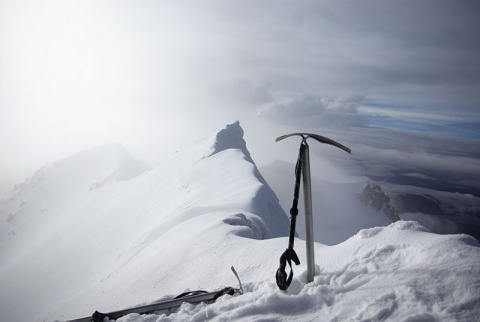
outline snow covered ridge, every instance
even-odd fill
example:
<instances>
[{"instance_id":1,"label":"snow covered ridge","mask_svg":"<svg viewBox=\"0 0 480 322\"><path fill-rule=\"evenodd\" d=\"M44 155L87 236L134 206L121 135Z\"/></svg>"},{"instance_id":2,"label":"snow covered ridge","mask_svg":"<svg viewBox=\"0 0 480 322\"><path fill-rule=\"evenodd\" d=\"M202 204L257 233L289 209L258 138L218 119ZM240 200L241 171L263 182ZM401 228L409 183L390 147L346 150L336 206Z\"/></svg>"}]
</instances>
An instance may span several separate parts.
<instances>
[{"instance_id":1,"label":"snow covered ridge","mask_svg":"<svg viewBox=\"0 0 480 322\"><path fill-rule=\"evenodd\" d=\"M178 152L150 171L132 160L133 171L118 171L125 154L114 147L104 147L60 161L42 169L42 176L28 183L12 198L0 204L0 321L61 321L90 315L96 310L106 312L171 298L187 290L203 289L211 291L238 283L229 268L234 265L244 284L245 294L238 296L223 296L213 304L184 305L177 310L149 315L128 315L117 321L260 321L339 321L350 320L373 321L473 321L480 315L480 266L480 247L475 239L465 235L436 235L414 222L398 222L389 226L364 229L344 242L334 246L315 243L317 274L313 283L306 284L305 246L302 240L295 240L295 248L302 263L295 267L295 277L287 292L278 291L274 277L279 257L288 244L289 220L274 194L260 175L247 149L240 124L236 122ZM107 148L106 158L96 158Z\"/></svg>"},{"instance_id":2,"label":"snow covered ridge","mask_svg":"<svg viewBox=\"0 0 480 322\"><path fill-rule=\"evenodd\" d=\"M78 190L85 189L85 185L94 184L94 188L110 181L125 181L137 176L152 168L145 163L137 159L130 155L123 145L117 143L98 147L83 151L59 161L50 163L39 170L30 178L21 184L17 185L10 199L18 195L28 195L40 190L59 189Z\"/></svg>"},{"instance_id":3,"label":"snow covered ridge","mask_svg":"<svg viewBox=\"0 0 480 322\"><path fill-rule=\"evenodd\" d=\"M0 205L0 283L4 291L0 296L0 320L17 321L32 320L51 310L73 317L88 313L90 309L81 310L82 305L130 305L160 296L157 289L154 296L137 292L133 297L123 297L122 302L102 295L108 290L117 293L118 286L123 285L127 294L138 288L137 279L142 275L142 283L165 278L166 272L176 272L176 278L169 277L173 292L211 280L212 269L202 271L204 275L184 277L196 269L181 269L186 259L198 266L201 253L213 245L201 241L201 236L213 234L212 229L222 229L221 236L230 235L260 239L288 235L289 222L275 195L261 177L248 152L240 124L236 122L175 154L158 166L148 171L145 164L128 155L124 148L118 145L99 147L50 164L38 171L36 175L19 188L14 196ZM19 312L13 308L26 301L33 303L30 312ZM98 290L98 299L91 294ZM175 281L183 275L184 282ZM129 288L127 279L135 286Z\"/></svg>"},{"instance_id":4,"label":"snow covered ridge","mask_svg":"<svg viewBox=\"0 0 480 322\"><path fill-rule=\"evenodd\" d=\"M0 215L8 215L7 225L3 225L0 220L0 248L6 236L16 234L17 228L30 221L32 216L44 222L48 219L48 212L44 215L46 209L53 207L64 209L77 207L76 201L81 201L85 192L113 182L125 181L137 176L151 169L147 164L132 157L121 144L111 144L90 149L49 164L36 171L33 176L21 184L17 185L9 198L0 202ZM31 222L28 226L34 226ZM57 218L50 218L56 221Z\"/></svg>"}]
</instances>

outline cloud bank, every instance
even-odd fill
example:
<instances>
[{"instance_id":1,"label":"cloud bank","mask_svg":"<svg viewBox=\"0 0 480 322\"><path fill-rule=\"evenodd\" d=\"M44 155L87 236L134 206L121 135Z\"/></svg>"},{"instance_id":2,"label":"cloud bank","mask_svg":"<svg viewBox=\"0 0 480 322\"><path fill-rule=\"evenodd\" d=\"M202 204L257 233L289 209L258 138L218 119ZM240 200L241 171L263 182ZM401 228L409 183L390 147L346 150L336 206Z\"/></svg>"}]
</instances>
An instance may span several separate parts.
<instances>
[{"instance_id":1,"label":"cloud bank","mask_svg":"<svg viewBox=\"0 0 480 322\"><path fill-rule=\"evenodd\" d=\"M233 120L241 120L254 159L266 163L292 154L273 143L275 137L288 132L307 129L352 144L356 164L348 166L370 175L406 163L408 172L433 177L445 170L448 162L457 163L462 175L454 181L475 181L468 177L477 166L479 132L480 42L479 3L467 1L378 2L334 1L204 1L200 3L144 1L137 2L87 1L80 2L30 1L0 2L0 139L2 186L8 187L21 181L46 163L96 145L120 141L137 157L155 165L179 147ZM434 163L435 175L415 168L417 163L424 169L428 163ZM365 161L369 155L378 155L377 161ZM443 149L430 151L430 142ZM456 159L441 158L445 154Z\"/></svg>"}]
</instances>

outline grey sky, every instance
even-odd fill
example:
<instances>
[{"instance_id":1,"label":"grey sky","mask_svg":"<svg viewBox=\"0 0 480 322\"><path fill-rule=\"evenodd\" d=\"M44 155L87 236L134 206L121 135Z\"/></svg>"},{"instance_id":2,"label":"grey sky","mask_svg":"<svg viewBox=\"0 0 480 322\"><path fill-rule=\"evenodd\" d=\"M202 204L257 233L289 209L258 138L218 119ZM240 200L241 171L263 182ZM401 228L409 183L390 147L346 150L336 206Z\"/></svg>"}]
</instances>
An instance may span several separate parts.
<instances>
[{"instance_id":1,"label":"grey sky","mask_svg":"<svg viewBox=\"0 0 480 322\"><path fill-rule=\"evenodd\" d=\"M275 137L291 129L314 128L321 135L324 127L350 130L375 125L406 129L448 137L457 136L480 139L480 62L480 4L475 1L124 1L0 1L0 163L2 187L18 182L46 163L93 146L116 141L122 142L136 156L154 165L180 145L207 134L226 122L239 119L245 129L252 156L266 162L276 154L268 151Z\"/></svg>"}]
</instances>

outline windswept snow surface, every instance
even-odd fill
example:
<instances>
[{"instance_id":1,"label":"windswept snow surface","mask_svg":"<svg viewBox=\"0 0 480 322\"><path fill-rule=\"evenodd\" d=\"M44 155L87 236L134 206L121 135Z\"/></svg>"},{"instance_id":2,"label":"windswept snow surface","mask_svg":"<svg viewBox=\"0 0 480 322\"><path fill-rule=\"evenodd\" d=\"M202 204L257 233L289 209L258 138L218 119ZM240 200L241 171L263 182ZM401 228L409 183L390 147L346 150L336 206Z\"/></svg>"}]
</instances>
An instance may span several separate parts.
<instances>
[{"instance_id":1,"label":"windswept snow surface","mask_svg":"<svg viewBox=\"0 0 480 322\"><path fill-rule=\"evenodd\" d=\"M54 321L89 316L96 310L106 312L172 298L186 290L206 289L210 291L238 284L229 267L234 265L244 284L245 294L238 296L223 296L214 303L194 305L186 304L175 310L148 315L131 314L117 320L126 322L231 320L258 321L280 320L297 321L381 321L385 320L400 321L473 321L480 315L480 247L475 239L465 235L439 235L430 233L416 222L398 222L389 226L364 229L342 243L334 246L315 244L317 274L313 283L306 284L305 245L301 238L294 241L302 265L294 267L295 277L287 292L279 291L274 281L278 260L288 243L289 220L274 194L259 173L247 149L240 124L236 122L180 151L152 170L118 146L107 146L84 152L47 166L18 188L15 194L0 204L0 321Z\"/></svg>"},{"instance_id":2,"label":"windswept snow surface","mask_svg":"<svg viewBox=\"0 0 480 322\"><path fill-rule=\"evenodd\" d=\"M193 305L185 304L173 312L159 312L149 315L131 314L117 320L122 322L159 321L316 321L474 321L478 319L480 298L479 289L479 244L473 237L466 235L439 235L430 233L416 222L401 221L386 227L379 227L363 230L342 244L331 246L316 244L317 272L314 282L306 284L305 264L294 268L297 274L287 292L279 291L275 284L272 267L276 266L275 256L266 254L277 254L284 239L274 239L256 242L261 247L253 247L245 261L237 267L249 280L244 287L246 292L240 296L225 296L210 304ZM240 254L250 243L241 241L232 245ZM303 242L297 241L299 258L305 258Z\"/></svg>"}]
</instances>

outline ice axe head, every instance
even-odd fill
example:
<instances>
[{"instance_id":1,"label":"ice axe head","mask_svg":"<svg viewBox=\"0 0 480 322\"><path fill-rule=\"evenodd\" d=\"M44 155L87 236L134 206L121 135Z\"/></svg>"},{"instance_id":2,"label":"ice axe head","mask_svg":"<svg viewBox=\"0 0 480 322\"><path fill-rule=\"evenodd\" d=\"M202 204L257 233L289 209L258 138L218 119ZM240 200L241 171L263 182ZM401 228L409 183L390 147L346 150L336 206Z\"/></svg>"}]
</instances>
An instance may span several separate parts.
<instances>
[{"instance_id":1,"label":"ice axe head","mask_svg":"<svg viewBox=\"0 0 480 322\"><path fill-rule=\"evenodd\" d=\"M325 137L316 134L306 133L291 133L293 134L289 134L281 136L277 138L276 139L276 143L277 142L291 136L300 136L303 138L302 143L306 143L307 138L312 138L318 141L318 142L327 144L332 145L341 149L347 152L347 153L351 153L351 150L345 146L335 141Z\"/></svg>"}]
</instances>

